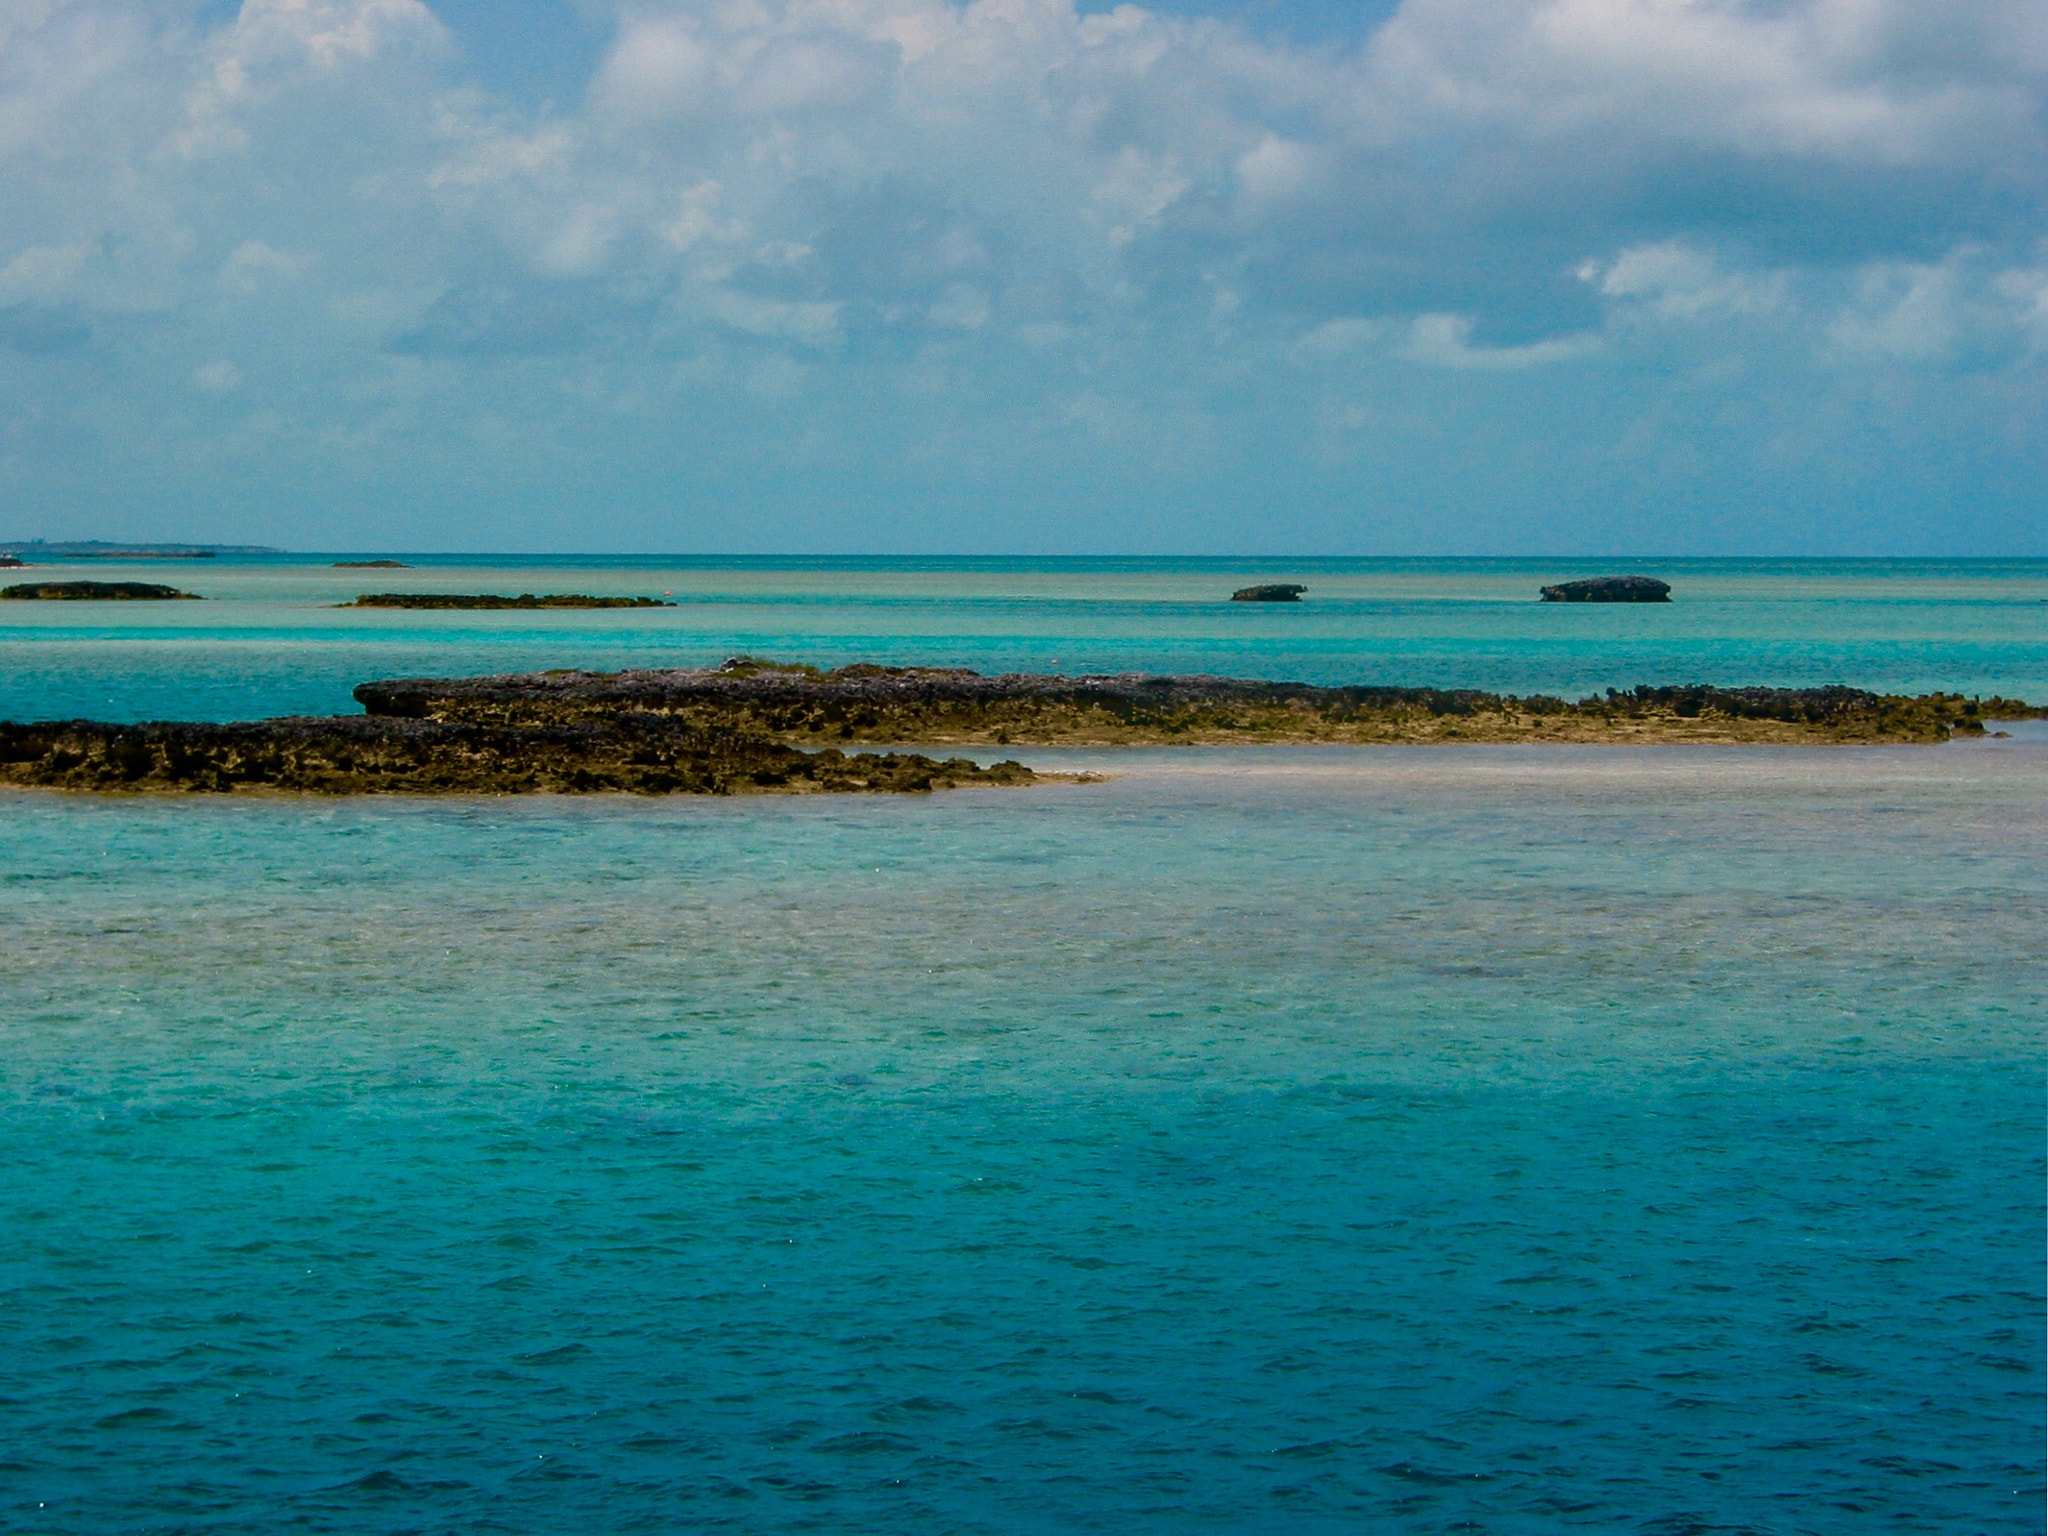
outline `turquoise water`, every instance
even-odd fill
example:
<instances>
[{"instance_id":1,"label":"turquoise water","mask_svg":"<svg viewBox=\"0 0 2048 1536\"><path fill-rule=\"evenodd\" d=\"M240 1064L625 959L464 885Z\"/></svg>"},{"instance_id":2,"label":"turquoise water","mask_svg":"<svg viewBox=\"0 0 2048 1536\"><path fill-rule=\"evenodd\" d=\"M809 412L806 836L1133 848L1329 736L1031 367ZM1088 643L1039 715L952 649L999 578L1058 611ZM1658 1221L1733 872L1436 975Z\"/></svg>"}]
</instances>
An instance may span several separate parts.
<instances>
[{"instance_id":1,"label":"turquoise water","mask_svg":"<svg viewBox=\"0 0 2048 1536\"><path fill-rule=\"evenodd\" d=\"M2048 740L1871 749L1326 749L1031 753L1039 764L1110 769L1109 782L889 799L111 800L0 792L0 1528L34 1533L609 1532L2039 1532L2043 1502L2043 1021L2048 1018ZM1533 567L1388 565L1308 573L1328 607L1232 613L1201 594L1270 568L820 565L663 571L687 607L654 615L363 615L315 608L336 577L297 565L178 569L220 607L2 611L8 713L257 714L339 706L360 675L723 652L1144 665L1402 676L1417 655L1520 687L1728 655L1728 680L1822 673L2048 695L2031 601L2043 567L1701 568L1669 609L1584 613L1522 603ZM637 589L654 575L471 571L503 588Z\"/></svg>"},{"instance_id":2,"label":"turquoise water","mask_svg":"<svg viewBox=\"0 0 2048 1536\"><path fill-rule=\"evenodd\" d=\"M969 666L978 670L1171 670L1338 683L1369 682L1577 694L1647 682L1801 685L1841 682L1887 691L1958 690L2048 699L2048 561L1967 562L1146 561L496 560L414 557L417 569L395 572L332 571L324 558L51 567L34 575L179 582L213 599L205 604L0 604L0 718L233 718L353 710L349 689L367 677L579 666L706 665L742 650L835 665L856 660ZM672 594L676 608L650 611L467 614L334 609L358 591L411 590ZM1661 573L1677 590L1670 606L1543 605L1535 600L1540 584L1618 567ZM1275 578L1306 581L1311 597L1299 606L1229 604L1233 587Z\"/></svg>"}]
</instances>

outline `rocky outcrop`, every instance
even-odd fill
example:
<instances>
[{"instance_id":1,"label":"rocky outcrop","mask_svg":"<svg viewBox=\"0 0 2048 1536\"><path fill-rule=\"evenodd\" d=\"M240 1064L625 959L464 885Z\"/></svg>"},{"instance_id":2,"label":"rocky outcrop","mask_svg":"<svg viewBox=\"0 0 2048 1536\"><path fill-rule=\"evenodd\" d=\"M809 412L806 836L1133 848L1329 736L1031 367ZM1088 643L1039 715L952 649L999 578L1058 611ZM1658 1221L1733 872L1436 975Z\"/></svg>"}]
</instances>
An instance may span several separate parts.
<instances>
[{"instance_id":1,"label":"rocky outcrop","mask_svg":"<svg viewBox=\"0 0 2048 1536\"><path fill-rule=\"evenodd\" d=\"M1637 603L1655 603L1670 602L1670 584L1652 578L1631 575L1585 579L1541 587L1541 599L1546 602Z\"/></svg>"},{"instance_id":2,"label":"rocky outcrop","mask_svg":"<svg viewBox=\"0 0 2048 1536\"><path fill-rule=\"evenodd\" d=\"M1884 696L1844 687L1811 689L1643 687L1576 700L1455 690L1314 686L1212 677L983 675L964 670L855 666L829 672L736 658L717 670L555 673L370 682L355 690L368 715L229 723L0 722L0 783L98 791L287 791L336 794L703 793L920 792L961 786L1030 784L1043 776L1010 759L984 769L967 758L843 749L836 742L1673 742L1816 742L1939 741L1999 718L2048 717L2048 707L1954 695Z\"/></svg>"},{"instance_id":3,"label":"rocky outcrop","mask_svg":"<svg viewBox=\"0 0 2048 1536\"><path fill-rule=\"evenodd\" d=\"M152 601L163 600L202 600L200 596L165 585L136 582L69 581L15 585L0 589L0 600L31 600L54 601L98 600Z\"/></svg>"},{"instance_id":4,"label":"rocky outcrop","mask_svg":"<svg viewBox=\"0 0 2048 1536\"><path fill-rule=\"evenodd\" d=\"M342 607L412 609L493 610L657 608L676 606L658 599L641 597L605 597L580 594L520 594L515 597L485 594L379 593L361 595L351 603L336 605Z\"/></svg>"},{"instance_id":5,"label":"rocky outcrop","mask_svg":"<svg viewBox=\"0 0 2048 1536\"><path fill-rule=\"evenodd\" d=\"M1305 585L1290 583L1276 583L1251 586L1234 591L1231 600L1238 602L1298 602L1308 589Z\"/></svg>"},{"instance_id":6,"label":"rocky outcrop","mask_svg":"<svg viewBox=\"0 0 2048 1536\"><path fill-rule=\"evenodd\" d=\"M624 716L602 725L507 727L368 717L292 718L240 723L0 723L0 783L105 792L274 790L332 794L696 793L921 792L960 786L1028 784L1038 776L1016 761L983 768L970 760L897 753L804 752L741 733L693 730L669 720Z\"/></svg>"},{"instance_id":7,"label":"rocky outcrop","mask_svg":"<svg viewBox=\"0 0 2048 1536\"><path fill-rule=\"evenodd\" d=\"M338 569L411 569L408 563L393 559L371 559L367 560L347 560L333 562L331 568Z\"/></svg>"},{"instance_id":8,"label":"rocky outcrop","mask_svg":"<svg viewBox=\"0 0 2048 1536\"><path fill-rule=\"evenodd\" d=\"M402 679L364 683L354 695L373 716L500 725L564 725L600 722L626 714L661 716L700 730L739 730L783 743L1102 744L1269 741L1424 742L1450 740L1938 741L1982 718L2040 713L2021 703L1943 695L1893 698L1851 689L1640 688L1577 700L1426 688L1330 687L1201 676L980 674L962 669L853 666L829 672L737 656L719 668L525 674L459 679Z\"/></svg>"}]
</instances>

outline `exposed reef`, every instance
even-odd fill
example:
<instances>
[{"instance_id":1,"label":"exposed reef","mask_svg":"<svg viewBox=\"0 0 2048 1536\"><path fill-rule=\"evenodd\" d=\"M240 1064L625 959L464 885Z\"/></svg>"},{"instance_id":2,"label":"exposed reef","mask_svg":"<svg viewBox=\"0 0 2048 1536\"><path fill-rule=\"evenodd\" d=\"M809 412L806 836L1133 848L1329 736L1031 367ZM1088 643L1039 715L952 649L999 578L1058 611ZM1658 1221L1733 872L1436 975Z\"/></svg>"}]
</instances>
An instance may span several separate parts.
<instances>
[{"instance_id":1,"label":"exposed reef","mask_svg":"<svg viewBox=\"0 0 2048 1536\"><path fill-rule=\"evenodd\" d=\"M0 600L80 601L93 600L155 601L162 600L204 600L201 596L163 585L137 582L70 581L22 584L0 588Z\"/></svg>"},{"instance_id":2,"label":"exposed reef","mask_svg":"<svg viewBox=\"0 0 2048 1536\"><path fill-rule=\"evenodd\" d=\"M352 602L335 606L365 608L475 610L596 609L672 607L676 605L658 599L641 597L605 597L580 594L520 594L514 597L491 594L379 593L361 595Z\"/></svg>"},{"instance_id":3,"label":"exposed reef","mask_svg":"<svg viewBox=\"0 0 2048 1536\"><path fill-rule=\"evenodd\" d=\"M1634 575L1584 579L1546 586L1540 589L1541 600L1547 602L1631 603L1662 603L1670 601L1670 584L1652 578Z\"/></svg>"},{"instance_id":4,"label":"exposed reef","mask_svg":"<svg viewBox=\"0 0 2048 1536\"><path fill-rule=\"evenodd\" d=\"M1232 595L1232 602L1297 602L1308 589L1305 585L1290 583L1275 583L1250 586L1236 590Z\"/></svg>"},{"instance_id":5,"label":"exposed reef","mask_svg":"<svg viewBox=\"0 0 2048 1536\"><path fill-rule=\"evenodd\" d=\"M330 568L337 569L408 569L413 568L405 562L393 559L367 559L365 560L346 560L333 562Z\"/></svg>"},{"instance_id":6,"label":"exposed reef","mask_svg":"<svg viewBox=\"0 0 2048 1536\"><path fill-rule=\"evenodd\" d=\"M623 715L601 724L519 727L366 717L286 718L244 723L157 723L121 725L84 721L25 724L0 722L0 783L90 791L286 791L320 793L516 794L601 792L723 794L842 792L920 792L969 785L1021 785L1039 777L1015 761L983 768L971 761L897 753L804 752L754 735L692 728L672 720Z\"/></svg>"},{"instance_id":7,"label":"exposed reef","mask_svg":"<svg viewBox=\"0 0 2048 1536\"><path fill-rule=\"evenodd\" d=\"M662 717L699 730L733 730L789 745L912 743L931 745L1510 741L1663 742L1927 742L1982 730L1982 719L2048 715L2022 702L1947 694L1890 697L1844 687L1810 689L1645 687L1579 699L1420 688L1328 687L1203 676L979 674L962 669L848 667L829 672L737 656L716 670L569 671L455 679L405 679L364 683L354 695L373 716L496 725L557 726L602 722L628 714Z\"/></svg>"},{"instance_id":8,"label":"exposed reef","mask_svg":"<svg viewBox=\"0 0 2048 1536\"><path fill-rule=\"evenodd\" d=\"M1942 694L1887 696L1841 687L1810 689L1642 687L1570 701L1459 690L1316 686L1212 677L981 675L966 670L853 666L830 672L736 657L717 670L574 672L368 682L355 689L367 715L228 723L0 722L0 784L96 791L286 791L334 794L701 793L919 792L970 785L1026 785L1046 777L1013 760L983 768L967 758L859 750L854 744L1434 743L1455 741L1868 743L1937 741L1985 731L1985 720L2048 717L2048 709L2013 700Z\"/></svg>"}]
</instances>

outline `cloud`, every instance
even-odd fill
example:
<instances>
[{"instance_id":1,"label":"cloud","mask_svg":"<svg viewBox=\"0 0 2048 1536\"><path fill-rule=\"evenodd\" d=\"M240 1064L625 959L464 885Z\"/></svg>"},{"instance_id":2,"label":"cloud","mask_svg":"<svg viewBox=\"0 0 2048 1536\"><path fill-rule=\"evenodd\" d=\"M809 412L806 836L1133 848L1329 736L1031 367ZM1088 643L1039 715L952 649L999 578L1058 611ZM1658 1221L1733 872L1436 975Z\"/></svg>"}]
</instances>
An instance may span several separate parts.
<instances>
[{"instance_id":1,"label":"cloud","mask_svg":"<svg viewBox=\"0 0 2048 1536\"><path fill-rule=\"evenodd\" d=\"M2015 413L2037 399L2047 320L2048 17L2034 0L1793 0L1404 0L1386 24L1342 47L1297 48L1217 20L1122 7L1082 16L1069 0L644 0L621 4L580 100L522 109L470 72L428 0L246 0L230 20L196 0L23 0L0 15L0 342L22 359L9 401L139 454L113 423L182 397L229 352L251 379L288 363L299 386L273 403L277 444L384 443L395 456L458 455L489 420L536 423L649 481L670 448L615 442L617 408L724 436L693 451L744 480L789 436L760 400L790 400L823 463L920 464L963 505L1000 465L1045 464L1082 421L1121 423L1068 466L1143 487L1191 440L1253 486L1265 447L1340 420L1366 434L1406 432L1399 391L1457 390L1445 410L1473 409L1535 376L1615 402L1769 372L1788 412L1847 422L1856 368L1935 398L1943 376L1971 375ZM1856 451L1849 426L1807 458L1813 476ZM1491 419L1557 453L1555 426ZM1412 473L1466 474L1452 449ZM0 468L22 485L47 471L18 457ZM163 464L205 460L164 437Z\"/></svg>"},{"instance_id":2,"label":"cloud","mask_svg":"<svg viewBox=\"0 0 2048 1536\"><path fill-rule=\"evenodd\" d=\"M95 253L95 247L85 241L67 244L32 246L22 251L0 269L0 303L58 299L72 292L76 279Z\"/></svg>"},{"instance_id":3,"label":"cloud","mask_svg":"<svg viewBox=\"0 0 2048 1536\"><path fill-rule=\"evenodd\" d=\"M635 16L626 18L589 93L592 110L607 118L639 124L710 109L714 104L714 61L711 51L699 41L693 18L681 15L664 16Z\"/></svg>"},{"instance_id":4,"label":"cloud","mask_svg":"<svg viewBox=\"0 0 2048 1536\"><path fill-rule=\"evenodd\" d=\"M1701 319L1767 310L1785 301L1784 273L1728 270L1714 253L1682 241L1663 241L1628 247L1608 261L1592 260L1581 264L1576 275L1595 286L1602 295L1632 309L1646 311L1662 319Z\"/></svg>"},{"instance_id":5,"label":"cloud","mask_svg":"<svg viewBox=\"0 0 2048 1536\"><path fill-rule=\"evenodd\" d=\"M2032 352L2048 351L2048 265L2011 268L1998 274L1993 283L1995 293L2009 305L2013 320Z\"/></svg>"},{"instance_id":6,"label":"cloud","mask_svg":"<svg viewBox=\"0 0 2048 1536\"><path fill-rule=\"evenodd\" d=\"M2041 136L2034 109L2048 47L2039 8L2022 0L1968 0L1939 10L1888 0L1823 0L1767 7L1679 0L1409 0L1372 44L1381 97L1466 122L1508 124L1521 134L1552 140L1622 133L1624 154L1670 143L1727 150L1749 157L1782 156L1881 165L2018 163Z\"/></svg>"},{"instance_id":7,"label":"cloud","mask_svg":"<svg viewBox=\"0 0 2048 1536\"><path fill-rule=\"evenodd\" d=\"M242 295L253 295L295 279L311 265L309 258L280 250L261 240L250 239L236 246L221 265L218 278L222 287Z\"/></svg>"},{"instance_id":8,"label":"cloud","mask_svg":"<svg viewBox=\"0 0 2048 1536\"><path fill-rule=\"evenodd\" d=\"M1489 346L1472 344L1473 323L1468 317L1446 314L1416 316L1409 329L1405 355L1415 361L1448 368L1506 370L1539 367L1585 356L1599 347L1598 335L1584 334L1556 337L1519 345Z\"/></svg>"},{"instance_id":9,"label":"cloud","mask_svg":"<svg viewBox=\"0 0 2048 1536\"><path fill-rule=\"evenodd\" d=\"M2048 272L2033 266L2002 267L1982 248L1962 247L1936 262L1884 261L1866 264L1850 275L1847 295L1827 323L1827 336L1840 360L1866 366L1873 361L1922 366L1993 367L2038 351L2048 339Z\"/></svg>"},{"instance_id":10,"label":"cloud","mask_svg":"<svg viewBox=\"0 0 2048 1536\"><path fill-rule=\"evenodd\" d=\"M200 157L246 147L250 138L244 115L273 104L284 91L304 92L351 74L359 77L396 56L409 62L440 56L447 49L447 32L422 0L244 0L236 17L203 51L206 66L185 92L185 124L172 142L183 156Z\"/></svg>"}]
</instances>

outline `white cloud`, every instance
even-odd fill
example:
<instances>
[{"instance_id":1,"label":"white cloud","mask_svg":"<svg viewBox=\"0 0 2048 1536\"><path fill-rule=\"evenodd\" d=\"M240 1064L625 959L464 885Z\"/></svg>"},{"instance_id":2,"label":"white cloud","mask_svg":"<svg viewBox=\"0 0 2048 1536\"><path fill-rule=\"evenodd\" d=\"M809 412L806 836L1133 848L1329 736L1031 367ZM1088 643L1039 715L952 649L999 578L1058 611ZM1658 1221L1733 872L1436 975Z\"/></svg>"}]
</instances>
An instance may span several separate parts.
<instances>
[{"instance_id":1,"label":"white cloud","mask_svg":"<svg viewBox=\"0 0 2048 1536\"><path fill-rule=\"evenodd\" d=\"M602 270L619 233L616 212L599 201L572 207L558 226L536 246L535 259L542 272L558 276L588 274Z\"/></svg>"},{"instance_id":2,"label":"white cloud","mask_svg":"<svg viewBox=\"0 0 2048 1536\"><path fill-rule=\"evenodd\" d=\"M262 240L245 240L234 249L222 264L219 273L221 287L240 294L252 295L294 279L311 265L309 258L279 250Z\"/></svg>"},{"instance_id":3,"label":"white cloud","mask_svg":"<svg viewBox=\"0 0 2048 1536\"><path fill-rule=\"evenodd\" d=\"M1045 421L1054 401L1095 400L1116 421L1239 409L1393 430L1400 413L1316 393L1386 373L1424 390L1499 390L1498 376L1567 364L1571 389L1624 365L1633 380L1767 355L1787 388L1826 392L1855 372L2019 369L2048 349L2048 266L2041 249L2048 8L2029 0L1409 0L1360 48L1297 49L1225 24L1124 7L1083 17L1067 0L624 0L580 102L525 110L472 76L426 0L247 0L233 20L198 29L191 0L17 0L0 8L0 335L23 398L81 348L110 361L82 415L190 397L194 359L229 353L256 379L287 349L302 387L265 408L358 442L411 431L467 441L472 418L541 420L598 399L686 419L727 387L870 410L878 397L993 401L992 418Z\"/></svg>"},{"instance_id":4,"label":"white cloud","mask_svg":"<svg viewBox=\"0 0 2048 1536\"><path fill-rule=\"evenodd\" d=\"M436 127L443 148L427 175L428 184L437 190L486 189L517 183L566 184L582 147L582 136L574 125L558 122L543 123L530 131L478 110L474 100L457 99L438 115Z\"/></svg>"},{"instance_id":5,"label":"white cloud","mask_svg":"<svg viewBox=\"0 0 2048 1536\"><path fill-rule=\"evenodd\" d=\"M884 98L898 65L897 49L887 43L834 30L819 35L775 38L752 56L734 92L734 105L744 114L774 117L825 110L845 110L878 103Z\"/></svg>"},{"instance_id":6,"label":"white cloud","mask_svg":"<svg viewBox=\"0 0 2048 1536\"><path fill-rule=\"evenodd\" d=\"M1999 273L1993 281L1994 292L2010 306L2013 321L2025 336L2031 350L2048 352L2048 265L2013 268Z\"/></svg>"},{"instance_id":7,"label":"white cloud","mask_svg":"<svg viewBox=\"0 0 2048 1536\"><path fill-rule=\"evenodd\" d=\"M448 44L445 29L421 0L244 0L235 21L220 33L208 50L210 67L185 92L185 123L173 141L181 155L197 158L246 147L250 140L243 114L274 102L282 91L304 90L308 83L371 67L394 54L411 59L441 54Z\"/></svg>"},{"instance_id":8,"label":"white cloud","mask_svg":"<svg viewBox=\"0 0 2048 1536\"><path fill-rule=\"evenodd\" d=\"M1999 267L1982 248L1965 244L1936 262L1883 261L1866 264L1853 273L1849 293L1827 324L1826 337L1837 359L1861 366L1879 360L1911 365L1965 364L1994 367L2017 353L2039 352L2048 342L2048 271L2032 266Z\"/></svg>"},{"instance_id":9,"label":"white cloud","mask_svg":"<svg viewBox=\"0 0 2048 1536\"><path fill-rule=\"evenodd\" d=\"M626 19L590 90L592 108L605 116L643 123L684 113L708 111L715 103L712 91L716 83L712 51L698 38L694 18L679 16L636 16Z\"/></svg>"},{"instance_id":10,"label":"white cloud","mask_svg":"<svg viewBox=\"0 0 2048 1536\"><path fill-rule=\"evenodd\" d=\"M1874 353L1896 359L1927 360L1947 354L1957 342L1959 327L1957 274L1949 267L1914 263L1882 263L1865 270L1858 279L1854 301L1830 326L1830 337L1845 350L1856 353Z\"/></svg>"},{"instance_id":11,"label":"white cloud","mask_svg":"<svg viewBox=\"0 0 2048 1536\"><path fill-rule=\"evenodd\" d=\"M439 46L446 38L439 22L420 0L243 0L232 32L233 56L246 60L260 60L281 71L303 64L322 72L371 61L393 46Z\"/></svg>"},{"instance_id":12,"label":"white cloud","mask_svg":"<svg viewBox=\"0 0 2048 1536\"><path fill-rule=\"evenodd\" d=\"M1269 131L1262 135L1257 144L1237 159L1236 170L1239 185L1249 197L1265 200L1279 200L1299 194L1309 183L1316 169L1316 155L1309 147Z\"/></svg>"},{"instance_id":13,"label":"white cloud","mask_svg":"<svg viewBox=\"0 0 2048 1536\"><path fill-rule=\"evenodd\" d=\"M1936 10L1907 0L1822 0L1757 8L1710 0L1408 0L1372 46L1376 85L1385 98L1462 119L1515 125L1542 137L1620 131L1637 144L1664 141L1875 164L1933 164L2005 159L2041 142L2033 108L2047 51L2035 0L1957 0Z\"/></svg>"},{"instance_id":14,"label":"white cloud","mask_svg":"<svg viewBox=\"0 0 2048 1536\"><path fill-rule=\"evenodd\" d=\"M1154 224L1192 184L1190 178L1181 174L1175 157L1155 155L1135 145L1126 145L1102 172L1092 190L1091 200L1107 230L1111 247L1127 246L1144 227Z\"/></svg>"},{"instance_id":15,"label":"white cloud","mask_svg":"<svg viewBox=\"0 0 2048 1536\"><path fill-rule=\"evenodd\" d=\"M719 290L710 295L704 309L712 319L735 330L755 336L790 340L810 347L827 346L839 339L839 304L812 302L780 302Z\"/></svg>"},{"instance_id":16,"label":"white cloud","mask_svg":"<svg viewBox=\"0 0 2048 1536\"><path fill-rule=\"evenodd\" d=\"M236 364L227 360L219 360L200 366L192 375L192 382L199 387L210 392L223 393L233 389L241 382L242 372Z\"/></svg>"},{"instance_id":17,"label":"white cloud","mask_svg":"<svg viewBox=\"0 0 2048 1536\"><path fill-rule=\"evenodd\" d=\"M1712 253L1678 240L1628 246L1609 262L1589 261L1578 267L1577 275L1609 299L1621 301L1665 319L1693 319L1767 310L1783 299L1786 286L1784 273L1726 270Z\"/></svg>"},{"instance_id":18,"label":"white cloud","mask_svg":"<svg viewBox=\"0 0 2048 1536\"><path fill-rule=\"evenodd\" d=\"M744 240L750 232L744 221L722 218L719 211L723 188L716 180L706 180L677 194L675 218L657 228L656 233L675 251L684 254L705 243L722 244Z\"/></svg>"},{"instance_id":19,"label":"white cloud","mask_svg":"<svg viewBox=\"0 0 2048 1536\"><path fill-rule=\"evenodd\" d=\"M1600 337L1590 333L1546 338L1532 343L1504 346L1473 345L1470 340L1475 326L1469 317L1451 314L1428 314L1416 317L1410 325L1405 354L1414 361L1437 366L1460 369L1515 370L1548 365L1583 357L1599 349Z\"/></svg>"},{"instance_id":20,"label":"white cloud","mask_svg":"<svg viewBox=\"0 0 2048 1536\"><path fill-rule=\"evenodd\" d=\"M0 304L55 300L70 296L81 271L97 252L95 246L82 242L60 245L35 246L21 252L0 269Z\"/></svg>"},{"instance_id":21,"label":"white cloud","mask_svg":"<svg viewBox=\"0 0 2048 1536\"><path fill-rule=\"evenodd\" d=\"M1387 321L1356 317L1346 317L1323 322L1302 338L1298 345L1302 352L1314 355L1336 356L1356 352L1386 342L1393 327Z\"/></svg>"}]
</instances>

